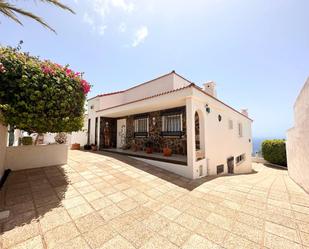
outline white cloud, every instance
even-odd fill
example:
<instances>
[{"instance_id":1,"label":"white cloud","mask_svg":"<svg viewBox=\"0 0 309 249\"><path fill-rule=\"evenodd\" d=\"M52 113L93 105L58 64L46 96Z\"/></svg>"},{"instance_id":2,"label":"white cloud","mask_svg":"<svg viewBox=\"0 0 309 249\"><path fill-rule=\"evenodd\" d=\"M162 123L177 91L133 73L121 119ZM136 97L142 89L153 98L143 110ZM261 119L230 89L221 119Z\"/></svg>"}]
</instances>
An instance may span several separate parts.
<instances>
[{"instance_id":1,"label":"white cloud","mask_svg":"<svg viewBox=\"0 0 309 249\"><path fill-rule=\"evenodd\" d=\"M132 2L125 0L93 0L93 3L94 11L98 13L103 19L106 18L107 15L109 15L112 9L118 9L123 11L126 13L130 13L134 10L135 6Z\"/></svg>"},{"instance_id":2,"label":"white cloud","mask_svg":"<svg viewBox=\"0 0 309 249\"><path fill-rule=\"evenodd\" d=\"M94 22L93 18L91 18L89 14L86 12L85 14L84 12L83 18L83 22L87 23L88 24L93 27L94 26Z\"/></svg>"},{"instance_id":3,"label":"white cloud","mask_svg":"<svg viewBox=\"0 0 309 249\"><path fill-rule=\"evenodd\" d=\"M144 41L147 37L149 33L148 30L147 26L143 26L141 27L136 31L134 35L134 39L132 45L132 47L136 47L143 42L144 42Z\"/></svg>"},{"instance_id":4,"label":"white cloud","mask_svg":"<svg viewBox=\"0 0 309 249\"><path fill-rule=\"evenodd\" d=\"M131 12L133 11L135 6L134 5L132 2L129 2L125 0L111 0L112 5L117 8L119 8L126 12Z\"/></svg>"},{"instance_id":5,"label":"white cloud","mask_svg":"<svg viewBox=\"0 0 309 249\"><path fill-rule=\"evenodd\" d=\"M100 36L101 34L101 36L105 34L105 31L107 27L106 25L101 25L103 26L97 27L97 29Z\"/></svg>"},{"instance_id":6,"label":"white cloud","mask_svg":"<svg viewBox=\"0 0 309 249\"><path fill-rule=\"evenodd\" d=\"M118 28L119 32L124 33L126 31L127 27L126 23L122 22L119 26Z\"/></svg>"}]
</instances>

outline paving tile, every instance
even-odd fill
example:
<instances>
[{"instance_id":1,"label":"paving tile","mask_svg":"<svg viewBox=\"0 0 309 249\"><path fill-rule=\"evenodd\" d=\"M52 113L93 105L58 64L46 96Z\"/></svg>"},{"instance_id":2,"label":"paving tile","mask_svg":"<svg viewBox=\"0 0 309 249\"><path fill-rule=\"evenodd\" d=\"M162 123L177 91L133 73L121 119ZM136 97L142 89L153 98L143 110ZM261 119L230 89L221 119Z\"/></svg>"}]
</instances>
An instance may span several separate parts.
<instances>
[{"instance_id":1,"label":"paving tile","mask_svg":"<svg viewBox=\"0 0 309 249\"><path fill-rule=\"evenodd\" d=\"M188 239L191 235L193 233L189 230L185 228L174 222L170 222L168 225L161 230L159 231L160 235L161 235L166 238L171 242L179 246L183 245Z\"/></svg>"},{"instance_id":2,"label":"paving tile","mask_svg":"<svg viewBox=\"0 0 309 249\"><path fill-rule=\"evenodd\" d=\"M229 232L210 223L206 222L202 222L197 228L195 231L200 235L217 244L221 245Z\"/></svg>"},{"instance_id":3,"label":"paving tile","mask_svg":"<svg viewBox=\"0 0 309 249\"><path fill-rule=\"evenodd\" d=\"M113 202L109 199L105 197L103 197L98 199L97 199L93 201L89 202L92 207L96 210L100 210L113 204Z\"/></svg>"},{"instance_id":4,"label":"paving tile","mask_svg":"<svg viewBox=\"0 0 309 249\"><path fill-rule=\"evenodd\" d=\"M100 215L96 213L92 213L90 214L89 214L80 218L76 219L74 222L81 233L83 233L91 231L102 225L106 224L106 223Z\"/></svg>"},{"instance_id":5,"label":"paving tile","mask_svg":"<svg viewBox=\"0 0 309 249\"><path fill-rule=\"evenodd\" d=\"M301 245L295 242L289 240L282 237L277 236L266 232L265 235L264 242L264 246L265 246L270 249L301 249Z\"/></svg>"},{"instance_id":6,"label":"paving tile","mask_svg":"<svg viewBox=\"0 0 309 249\"><path fill-rule=\"evenodd\" d=\"M166 239L164 237L157 235L155 235L149 239L142 247L139 248L144 249L159 249L157 248L164 249L177 249L178 247L170 242Z\"/></svg>"},{"instance_id":7,"label":"paving tile","mask_svg":"<svg viewBox=\"0 0 309 249\"><path fill-rule=\"evenodd\" d=\"M49 231L44 234L44 238L49 249L50 248L58 248L60 243L61 244L70 240L79 235L79 233L77 229L73 223L71 222L57 227Z\"/></svg>"},{"instance_id":8,"label":"paving tile","mask_svg":"<svg viewBox=\"0 0 309 249\"><path fill-rule=\"evenodd\" d=\"M93 212L94 212L94 210L89 204L85 203L86 204L83 204L73 207L69 209L67 209L67 211L73 220L77 219Z\"/></svg>"},{"instance_id":9,"label":"paving tile","mask_svg":"<svg viewBox=\"0 0 309 249\"><path fill-rule=\"evenodd\" d=\"M224 229L227 230L231 231L233 223L233 220L229 218L225 217L224 216L213 213L212 213L207 217L206 221Z\"/></svg>"},{"instance_id":10,"label":"paving tile","mask_svg":"<svg viewBox=\"0 0 309 249\"><path fill-rule=\"evenodd\" d=\"M4 224L4 226L2 236L2 242L4 247L9 247L36 236L39 235L39 229L37 221L33 220L35 221L31 221L28 223L13 223L16 224L15 226L11 224L8 225L8 223Z\"/></svg>"},{"instance_id":11,"label":"paving tile","mask_svg":"<svg viewBox=\"0 0 309 249\"><path fill-rule=\"evenodd\" d=\"M121 192L117 192L113 194L107 196L112 202L117 203L129 197L126 196L126 195Z\"/></svg>"},{"instance_id":12,"label":"paving tile","mask_svg":"<svg viewBox=\"0 0 309 249\"><path fill-rule=\"evenodd\" d=\"M119 201L117 204L118 207L125 211L128 211L133 209L138 206L138 203L134 200L131 198L126 198L126 199Z\"/></svg>"},{"instance_id":13,"label":"paving tile","mask_svg":"<svg viewBox=\"0 0 309 249\"><path fill-rule=\"evenodd\" d=\"M67 209L72 208L79 205L86 203L86 202L81 196L77 196L77 197L70 198L68 199L62 200L62 205Z\"/></svg>"},{"instance_id":14,"label":"paving tile","mask_svg":"<svg viewBox=\"0 0 309 249\"><path fill-rule=\"evenodd\" d=\"M44 249L44 248L41 236L36 236L21 243L10 248L13 249Z\"/></svg>"},{"instance_id":15,"label":"paving tile","mask_svg":"<svg viewBox=\"0 0 309 249\"><path fill-rule=\"evenodd\" d=\"M174 208L170 206L164 206L164 207L157 211L157 213L171 220L173 220L178 216L182 213L181 212L175 208Z\"/></svg>"},{"instance_id":16,"label":"paving tile","mask_svg":"<svg viewBox=\"0 0 309 249\"><path fill-rule=\"evenodd\" d=\"M113 238L104 244L100 249L135 249L135 248L130 242L119 235L117 235L117 236Z\"/></svg>"},{"instance_id":17,"label":"paving tile","mask_svg":"<svg viewBox=\"0 0 309 249\"><path fill-rule=\"evenodd\" d=\"M169 223L169 220L166 218L160 215L155 213L155 214L150 215L150 216L142 221L143 224L149 229L153 231L157 232L161 230L166 227Z\"/></svg>"},{"instance_id":18,"label":"paving tile","mask_svg":"<svg viewBox=\"0 0 309 249\"><path fill-rule=\"evenodd\" d=\"M263 230L264 228L264 220L250 215L245 213L239 212L237 215L236 219L237 221L250 226L255 227L258 229Z\"/></svg>"},{"instance_id":19,"label":"paving tile","mask_svg":"<svg viewBox=\"0 0 309 249\"><path fill-rule=\"evenodd\" d=\"M59 248L64 249L90 249L89 245L86 243L85 239L80 236L78 236L64 243L60 244L59 243Z\"/></svg>"},{"instance_id":20,"label":"paving tile","mask_svg":"<svg viewBox=\"0 0 309 249\"><path fill-rule=\"evenodd\" d=\"M259 249L261 248L259 244L253 242L245 239L246 238L240 237L234 234L230 234L224 242L223 244L224 248L229 249Z\"/></svg>"},{"instance_id":21,"label":"paving tile","mask_svg":"<svg viewBox=\"0 0 309 249\"><path fill-rule=\"evenodd\" d=\"M258 229L258 228L247 225L242 223L236 222L231 232L241 237L243 237L256 243L261 243L263 238L263 234L262 230Z\"/></svg>"},{"instance_id":22,"label":"paving tile","mask_svg":"<svg viewBox=\"0 0 309 249\"><path fill-rule=\"evenodd\" d=\"M71 221L70 217L69 216L66 211L62 210L64 211L55 212L50 214L46 214L42 217L39 220L41 227L41 228L44 233L56 227L64 224Z\"/></svg>"},{"instance_id":23,"label":"paving tile","mask_svg":"<svg viewBox=\"0 0 309 249\"><path fill-rule=\"evenodd\" d=\"M308 233L300 232L302 243L304 245L309 246L309 234Z\"/></svg>"},{"instance_id":24,"label":"paving tile","mask_svg":"<svg viewBox=\"0 0 309 249\"><path fill-rule=\"evenodd\" d=\"M125 238L133 245L137 248L141 247L146 241L154 235L154 232L150 231L152 230L147 229L147 227L141 223L135 223L132 225L128 226L126 230L120 232L123 237Z\"/></svg>"},{"instance_id":25,"label":"paving tile","mask_svg":"<svg viewBox=\"0 0 309 249\"><path fill-rule=\"evenodd\" d=\"M279 236L283 237L292 241L299 242L299 241L296 230L280 225L266 221L265 226L265 231L273 234Z\"/></svg>"},{"instance_id":26,"label":"paving tile","mask_svg":"<svg viewBox=\"0 0 309 249\"><path fill-rule=\"evenodd\" d=\"M103 225L92 231L85 233L82 235L91 248L98 248L102 246L109 240L116 236L118 234L108 225Z\"/></svg>"},{"instance_id":27,"label":"paving tile","mask_svg":"<svg viewBox=\"0 0 309 249\"><path fill-rule=\"evenodd\" d=\"M100 210L99 213L103 218L104 220L108 221L112 219L117 217L123 213L124 211L117 206L118 205L112 204Z\"/></svg>"},{"instance_id":28,"label":"paving tile","mask_svg":"<svg viewBox=\"0 0 309 249\"><path fill-rule=\"evenodd\" d=\"M96 190L96 191L91 192L84 194L84 197L88 202L91 201L98 199L104 196L103 195L101 192L100 192Z\"/></svg>"},{"instance_id":29,"label":"paving tile","mask_svg":"<svg viewBox=\"0 0 309 249\"><path fill-rule=\"evenodd\" d=\"M212 242L211 241L196 234L193 234L189 239L181 248L184 249L220 249L220 246Z\"/></svg>"},{"instance_id":30,"label":"paving tile","mask_svg":"<svg viewBox=\"0 0 309 249\"><path fill-rule=\"evenodd\" d=\"M192 231L194 231L199 225L202 221L199 219L193 216L186 213L183 213L177 217L174 221L179 224Z\"/></svg>"}]
</instances>

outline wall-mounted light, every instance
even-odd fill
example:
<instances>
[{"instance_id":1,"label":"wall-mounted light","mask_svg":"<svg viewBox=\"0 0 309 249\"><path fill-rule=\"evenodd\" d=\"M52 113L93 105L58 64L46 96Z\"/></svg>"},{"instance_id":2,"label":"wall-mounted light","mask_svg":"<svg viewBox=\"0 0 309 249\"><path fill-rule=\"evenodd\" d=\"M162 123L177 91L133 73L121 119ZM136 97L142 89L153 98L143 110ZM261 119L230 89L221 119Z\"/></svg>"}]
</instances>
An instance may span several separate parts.
<instances>
[{"instance_id":1,"label":"wall-mounted light","mask_svg":"<svg viewBox=\"0 0 309 249\"><path fill-rule=\"evenodd\" d=\"M208 104L206 104L205 107L206 112L209 114L210 112L210 106L209 108Z\"/></svg>"},{"instance_id":2,"label":"wall-mounted light","mask_svg":"<svg viewBox=\"0 0 309 249\"><path fill-rule=\"evenodd\" d=\"M152 121L153 126L157 125L156 124L156 118L154 117L153 116Z\"/></svg>"},{"instance_id":3,"label":"wall-mounted light","mask_svg":"<svg viewBox=\"0 0 309 249\"><path fill-rule=\"evenodd\" d=\"M107 122L106 121L105 126L108 127L109 123Z\"/></svg>"}]
</instances>

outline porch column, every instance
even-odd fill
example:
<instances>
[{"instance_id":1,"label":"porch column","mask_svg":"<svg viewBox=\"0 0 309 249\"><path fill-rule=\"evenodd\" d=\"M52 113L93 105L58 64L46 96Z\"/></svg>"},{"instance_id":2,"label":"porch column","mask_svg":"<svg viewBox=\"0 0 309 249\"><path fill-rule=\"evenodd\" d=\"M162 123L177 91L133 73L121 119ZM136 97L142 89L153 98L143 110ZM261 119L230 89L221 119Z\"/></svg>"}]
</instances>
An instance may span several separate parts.
<instances>
[{"instance_id":1,"label":"porch column","mask_svg":"<svg viewBox=\"0 0 309 249\"><path fill-rule=\"evenodd\" d=\"M98 120L97 131L97 147L99 150L100 146L100 116L98 116Z\"/></svg>"},{"instance_id":2,"label":"porch column","mask_svg":"<svg viewBox=\"0 0 309 249\"><path fill-rule=\"evenodd\" d=\"M190 170L191 178L193 178L193 171L195 159L196 150L195 145L195 119L194 117L195 113L193 101L192 97L187 97L186 100L186 125L187 145L187 159L188 167L190 167Z\"/></svg>"}]
</instances>

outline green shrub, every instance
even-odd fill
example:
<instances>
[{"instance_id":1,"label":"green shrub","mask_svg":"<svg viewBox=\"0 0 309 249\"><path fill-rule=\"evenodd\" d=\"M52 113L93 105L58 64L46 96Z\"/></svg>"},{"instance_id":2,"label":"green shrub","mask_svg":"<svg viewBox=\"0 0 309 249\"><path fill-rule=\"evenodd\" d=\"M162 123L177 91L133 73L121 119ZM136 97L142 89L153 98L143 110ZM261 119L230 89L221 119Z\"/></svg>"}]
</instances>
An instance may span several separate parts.
<instances>
[{"instance_id":1,"label":"green shrub","mask_svg":"<svg viewBox=\"0 0 309 249\"><path fill-rule=\"evenodd\" d=\"M32 145L33 144L33 140L31 136L24 136L26 137L22 137L21 141L22 145Z\"/></svg>"},{"instance_id":2,"label":"green shrub","mask_svg":"<svg viewBox=\"0 0 309 249\"><path fill-rule=\"evenodd\" d=\"M265 160L269 161L268 162L284 166L287 166L286 147L286 145L285 140L275 139L273 140L267 140L263 141L262 146L262 154Z\"/></svg>"}]
</instances>

